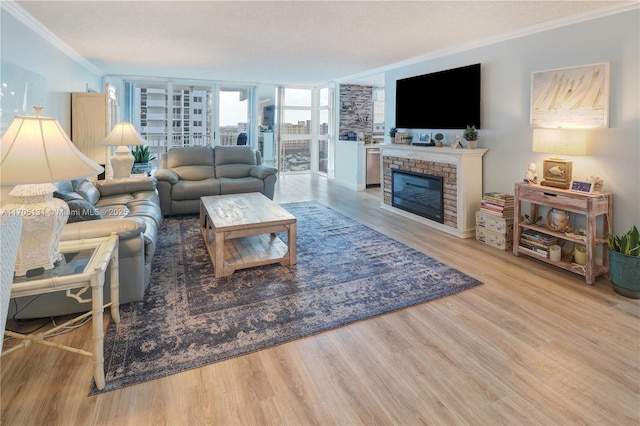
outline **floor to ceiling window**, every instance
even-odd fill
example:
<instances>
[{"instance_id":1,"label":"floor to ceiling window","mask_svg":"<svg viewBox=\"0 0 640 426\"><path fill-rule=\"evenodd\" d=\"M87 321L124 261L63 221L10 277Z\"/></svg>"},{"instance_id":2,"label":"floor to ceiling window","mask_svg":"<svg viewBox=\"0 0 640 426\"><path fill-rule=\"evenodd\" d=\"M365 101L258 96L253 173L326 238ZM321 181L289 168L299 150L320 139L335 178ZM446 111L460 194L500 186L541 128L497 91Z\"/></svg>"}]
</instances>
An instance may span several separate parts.
<instances>
[{"instance_id":1,"label":"floor to ceiling window","mask_svg":"<svg viewBox=\"0 0 640 426\"><path fill-rule=\"evenodd\" d=\"M277 126L277 147L278 157L277 166L281 172L315 172L326 174L329 168L332 128L332 91L328 85L316 88L304 88L282 87L278 88L278 98L279 102Z\"/></svg>"},{"instance_id":2,"label":"floor to ceiling window","mask_svg":"<svg viewBox=\"0 0 640 426\"><path fill-rule=\"evenodd\" d=\"M192 85L169 82L154 82L134 81L125 83L125 118L132 123L147 142L154 153L159 154L172 147L253 144L251 118L253 114L252 99L254 91L252 87L238 87L213 84L209 85Z\"/></svg>"},{"instance_id":3,"label":"floor to ceiling window","mask_svg":"<svg viewBox=\"0 0 640 426\"><path fill-rule=\"evenodd\" d=\"M312 89L283 87L279 89L280 107L278 125L278 169L283 172L311 171L311 150L312 128L311 124L312 114Z\"/></svg>"},{"instance_id":4,"label":"floor to ceiling window","mask_svg":"<svg viewBox=\"0 0 640 426\"><path fill-rule=\"evenodd\" d=\"M251 125L250 90L245 89L222 87L219 92L218 104L219 124L219 138L216 144L223 145L228 145L245 144L249 143Z\"/></svg>"},{"instance_id":5,"label":"floor to ceiling window","mask_svg":"<svg viewBox=\"0 0 640 426\"><path fill-rule=\"evenodd\" d=\"M308 88L279 87L275 104L266 105L268 114L277 116L275 123L276 133L271 133L273 126L262 125L264 135L258 132L256 90L253 86L230 85L217 83L196 85L174 82L126 81L124 90L125 118L133 124L157 157L172 147L231 145L245 144L262 150L267 164L273 164L282 172L318 172L326 175L329 169L332 131L332 93L330 87Z\"/></svg>"},{"instance_id":6,"label":"floor to ceiling window","mask_svg":"<svg viewBox=\"0 0 640 426\"><path fill-rule=\"evenodd\" d=\"M317 125L315 127L316 131L317 149L314 150L315 154L313 159L316 159L316 169L318 172L326 174L328 170L328 163L329 143L332 125L330 125L331 109L330 107L331 101L330 97L331 93L329 87L321 87L315 92L317 93L318 105L317 109L318 113Z\"/></svg>"}]
</instances>

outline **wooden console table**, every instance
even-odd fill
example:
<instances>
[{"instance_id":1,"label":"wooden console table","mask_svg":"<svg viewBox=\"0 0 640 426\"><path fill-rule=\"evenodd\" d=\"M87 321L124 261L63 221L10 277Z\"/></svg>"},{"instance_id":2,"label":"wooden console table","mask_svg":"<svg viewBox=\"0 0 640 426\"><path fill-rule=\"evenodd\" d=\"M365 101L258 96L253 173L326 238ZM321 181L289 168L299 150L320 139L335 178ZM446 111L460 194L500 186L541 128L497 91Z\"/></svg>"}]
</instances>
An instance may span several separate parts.
<instances>
[{"instance_id":1,"label":"wooden console table","mask_svg":"<svg viewBox=\"0 0 640 426\"><path fill-rule=\"evenodd\" d=\"M76 299L79 303L92 302L92 310L42 333L25 335L5 330L5 336L21 339L23 343L2 351L3 356L35 343L53 347L93 358L94 376L97 389L104 389L105 383L103 346L104 342L103 309L110 306L112 319L117 323L120 321L119 308L118 234L113 234L106 237L60 242L60 250L64 257L52 270L40 270L35 276L29 273L25 276L14 278L11 293L11 298L37 295L61 291L66 291L66 296ZM44 340L69 325L84 319L92 315L93 353ZM111 302L103 305L103 288L107 267L109 267L110 275ZM91 288L91 299L83 299L83 294Z\"/></svg>"},{"instance_id":2,"label":"wooden console table","mask_svg":"<svg viewBox=\"0 0 640 426\"><path fill-rule=\"evenodd\" d=\"M519 243L524 229L530 229L581 245L586 246L586 263L584 269L575 267L571 262L563 261L554 261L549 258L534 256L532 257L584 276L587 284L593 284L597 276L608 274L609 268L606 235L612 231L613 203L613 195L609 193L584 193L532 184L522 183L516 183L514 198L515 203L514 218L514 237L513 252L517 257L521 254L531 255L520 249ZM540 223L535 223L538 216L538 206L545 206L584 215L586 216L586 240L566 235L564 232L555 231ZM521 202L528 202L530 206L529 216L534 223L524 223L522 219ZM595 251L597 245L603 245L601 263L596 263ZM601 236L596 236L597 222L597 216L603 216Z\"/></svg>"}]
</instances>

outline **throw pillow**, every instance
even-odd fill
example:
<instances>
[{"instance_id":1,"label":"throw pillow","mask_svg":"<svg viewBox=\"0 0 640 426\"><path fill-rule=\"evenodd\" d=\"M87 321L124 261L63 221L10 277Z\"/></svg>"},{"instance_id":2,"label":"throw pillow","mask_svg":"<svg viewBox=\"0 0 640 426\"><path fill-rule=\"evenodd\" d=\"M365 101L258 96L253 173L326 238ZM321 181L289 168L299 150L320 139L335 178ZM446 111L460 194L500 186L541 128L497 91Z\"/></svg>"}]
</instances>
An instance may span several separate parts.
<instances>
[{"instance_id":1,"label":"throw pillow","mask_svg":"<svg viewBox=\"0 0 640 426\"><path fill-rule=\"evenodd\" d=\"M95 205L100 198L100 194L98 189L90 182L86 179L78 179L72 181L73 187L75 192L79 194L86 200Z\"/></svg>"},{"instance_id":2,"label":"throw pillow","mask_svg":"<svg viewBox=\"0 0 640 426\"><path fill-rule=\"evenodd\" d=\"M70 214L67 223L71 223L102 219L104 218L94 205L90 203L76 193L65 193L56 191L53 195L57 198L64 200L68 205L70 210Z\"/></svg>"}]
</instances>

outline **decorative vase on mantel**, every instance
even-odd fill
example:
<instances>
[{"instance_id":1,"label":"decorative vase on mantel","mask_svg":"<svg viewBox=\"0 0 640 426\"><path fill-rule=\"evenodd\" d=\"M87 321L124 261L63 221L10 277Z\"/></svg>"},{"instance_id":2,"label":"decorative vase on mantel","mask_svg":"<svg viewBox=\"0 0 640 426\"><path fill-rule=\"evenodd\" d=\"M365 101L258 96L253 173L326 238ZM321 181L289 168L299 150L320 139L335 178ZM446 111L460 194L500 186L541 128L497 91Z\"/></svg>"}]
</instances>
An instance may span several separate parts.
<instances>
[{"instance_id":1,"label":"decorative vase on mantel","mask_svg":"<svg viewBox=\"0 0 640 426\"><path fill-rule=\"evenodd\" d=\"M478 145L478 141L477 139L475 140L471 140L467 141L468 143L468 147L471 149L476 149Z\"/></svg>"}]
</instances>

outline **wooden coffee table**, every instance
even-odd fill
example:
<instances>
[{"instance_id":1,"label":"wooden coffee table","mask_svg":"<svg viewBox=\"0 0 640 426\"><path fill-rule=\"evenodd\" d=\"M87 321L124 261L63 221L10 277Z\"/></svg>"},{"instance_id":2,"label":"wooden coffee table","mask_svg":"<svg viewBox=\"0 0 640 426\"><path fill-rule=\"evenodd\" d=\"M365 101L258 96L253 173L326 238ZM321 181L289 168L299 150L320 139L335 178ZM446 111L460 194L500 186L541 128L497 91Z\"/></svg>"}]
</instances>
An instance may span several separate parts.
<instances>
[{"instance_id":1,"label":"wooden coffee table","mask_svg":"<svg viewBox=\"0 0 640 426\"><path fill-rule=\"evenodd\" d=\"M216 278L231 275L235 270L276 263L286 266L296 264L297 221L294 216L261 193L238 194L201 197L200 210L200 229L212 261ZM288 232L287 245L276 236L276 232Z\"/></svg>"}]
</instances>

